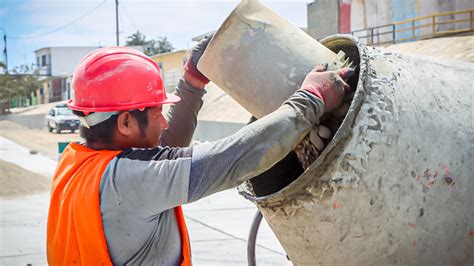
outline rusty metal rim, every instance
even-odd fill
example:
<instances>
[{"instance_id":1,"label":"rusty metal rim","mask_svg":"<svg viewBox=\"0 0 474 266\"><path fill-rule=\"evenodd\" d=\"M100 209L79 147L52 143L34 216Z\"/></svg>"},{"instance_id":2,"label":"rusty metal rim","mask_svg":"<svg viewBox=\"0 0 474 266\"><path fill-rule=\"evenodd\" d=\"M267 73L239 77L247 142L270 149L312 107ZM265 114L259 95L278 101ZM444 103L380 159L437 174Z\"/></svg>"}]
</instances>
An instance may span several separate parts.
<instances>
[{"instance_id":1,"label":"rusty metal rim","mask_svg":"<svg viewBox=\"0 0 474 266\"><path fill-rule=\"evenodd\" d=\"M337 149L338 145L343 145L345 140L350 134L355 119L360 109L365 91L365 84L368 77L367 73L368 67L367 61L363 60L365 52L365 46L359 43L357 39L351 35L333 35L319 41L328 48L335 43L348 44L354 45L357 49L359 53L360 61L359 67L360 69L358 81L353 101L352 101L348 112L341 125L328 145L323 152L311 166L302 173L299 177L284 188L274 193L259 197L253 195L247 192L242 185L238 187L238 192L245 198L257 204L261 207L277 207L302 195L305 187L319 181L323 173L316 170L325 168L332 162L327 158L336 158L342 149Z\"/></svg>"}]
</instances>

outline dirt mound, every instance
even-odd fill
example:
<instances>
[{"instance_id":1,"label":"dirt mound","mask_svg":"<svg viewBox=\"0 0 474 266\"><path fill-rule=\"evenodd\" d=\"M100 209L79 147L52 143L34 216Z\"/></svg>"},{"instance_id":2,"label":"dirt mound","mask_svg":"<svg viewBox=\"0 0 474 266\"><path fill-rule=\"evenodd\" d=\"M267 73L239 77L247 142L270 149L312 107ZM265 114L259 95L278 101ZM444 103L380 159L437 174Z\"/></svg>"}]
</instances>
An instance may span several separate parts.
<instances>
[{"instance_id":1,"label":"dirt mound","mask_svg":"<svg viewBox=\"0 0 474 266\"><path fill-rule=\"evenodd\" d=\"M0 160L0 197L10 197L28 195L40 192L44 192L50 190L50 180L44 176L31 172L16 165L2 160Z\"/></svg>"}]
</instances>

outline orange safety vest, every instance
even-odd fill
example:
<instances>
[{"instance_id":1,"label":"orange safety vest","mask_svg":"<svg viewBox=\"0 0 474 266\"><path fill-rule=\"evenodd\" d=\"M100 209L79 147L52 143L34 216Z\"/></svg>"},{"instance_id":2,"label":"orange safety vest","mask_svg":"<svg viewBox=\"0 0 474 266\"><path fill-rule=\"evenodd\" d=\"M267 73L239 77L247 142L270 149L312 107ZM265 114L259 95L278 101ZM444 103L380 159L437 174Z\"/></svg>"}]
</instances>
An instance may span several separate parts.
<instances>
[{"instance_id":1,"label":"orange safety vest","mask_svg":"<svg viewBox=\"0 0 474 266\"><path fill-rule=\"evenodd\" d=\"M79 144L73 143L67 146L62 155L53 178L47 228L47 256L49 265L68 265L72 264L83 265L112 265L108 250L102 223L102 217L100 211L100 184L102 175L110 161L122 151L101 150L96 151ZM182 209L179 205L174 209L182 242L182 266L191 265L191 259L189 239Z\"/></svg>"}]
</instances>

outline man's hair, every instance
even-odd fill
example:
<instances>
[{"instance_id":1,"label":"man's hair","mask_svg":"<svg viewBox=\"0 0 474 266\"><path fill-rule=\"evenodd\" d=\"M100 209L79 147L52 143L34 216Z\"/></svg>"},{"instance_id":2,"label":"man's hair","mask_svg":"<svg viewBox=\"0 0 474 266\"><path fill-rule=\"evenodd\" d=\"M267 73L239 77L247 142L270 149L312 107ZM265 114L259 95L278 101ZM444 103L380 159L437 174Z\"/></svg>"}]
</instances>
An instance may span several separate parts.
<instances>
[{"instance_id":1,"label":"man's hair","mask_svg":"<svg viewBox=\"0 0 474 266\"><path fill-rule=\"evenodd\" d=\"M109 144L113 142L114 133L117 128L117 124L118 114L112 116L108 119L100 123L89 128L82 125L80 127L80 136L85 139L89 143L100 142L104 143ZM145 108L143 111L137 110L129 111L132 116L137 120L142 136L145 136L145 130L148 124L148 119L147 115L149 108ZM85 115L82 111L73 111L74 114L78 116L84 117Z\"/></svg>"}]
</instances>

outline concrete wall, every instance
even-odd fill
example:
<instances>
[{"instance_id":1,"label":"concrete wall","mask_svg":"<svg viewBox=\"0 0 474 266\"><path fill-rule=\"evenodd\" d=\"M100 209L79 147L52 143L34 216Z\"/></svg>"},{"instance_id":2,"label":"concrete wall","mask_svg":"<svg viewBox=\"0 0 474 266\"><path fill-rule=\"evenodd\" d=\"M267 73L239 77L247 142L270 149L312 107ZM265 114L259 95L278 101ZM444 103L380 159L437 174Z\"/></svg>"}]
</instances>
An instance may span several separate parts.
<instances>
[{"instance_id":1,"label":"concrete wall","mask_svg":"<svg viewBox=\"0 0 474 266\"><path fill-rule=\"evenodd\" d=\"M432 15L438 13L467 10L470 9L474 9L474 1L460 0L412 0L402 1L392 0L392 8L393 12L392 21L395 22L412 18ZM437 24L435 27L435 31L448 31L458 29L464 29L469 28L469 22L463 22L461 23ZM450 20L468 19L470 18L469 14L459 14L457 15L452 15L437 17L435 22L440 22ZM422 35L428 35L433 33L433 29L430 25L429 27L423 27L415 30L415 34L419 36ZM416 21L414 25L432 24L432 18L428 18L424 20ZM412 35L412 32L405 32L397 33L397 38L404 38ZM401 28L411 27L411 22L403 25L398 26L397 29L403 29Z\"/></svg>"},{"instance_id":2,"label":"concrete wall","mask_svg":"<svg viewBox=\"0 0 474 266\"><path fill-rule=\"evenodd\" d=\"M392 0L351 0L351 25L352 31L356 30L388 24L391 22L392 12ZM405 2L405 0L393 0L400 2Z\"/></svg>"},{"instance_id":3,"label":"concrete wall","mask_svg":"<svg viewBox=\"0 0 474 266\"><path fill-rule=\"evenodd\" d=\"M415 16L421 16L430 15L434 13L457 11L472 9L474 9L474 1L470 0L415 0Z\"/></svg>"},{"instance_id":4,"label":"concrete wall","mask_svg":"<svg viewBox=\"0 0 474 266\"><path fill-rule=\"evenodd\" d=\"M470 0L426 0L422 1L418 0L420 6L419 10L415 10L416 16L421 16L430 15L434 13L450 12L455 11L460 11L465 10L474 9L474 1ZM463 23L450 24L442 25L437 25L437 30L442 31L460 29L464 29L470 26L468 21ZM465 19L469 19L469 14L460 14L456 15L453 15L441 17L437 20L440 21Z\"/></svg>"},{"instance_id":5,"label":"concrete wall","mask_svg":"<svg viewBox=\"0 0 474 266\"><path fill-rule=\"evenodd\" d=\"M317 0L307 5L307 20L308 22L307 33L314 38L319 39L323 38L327 36L335 34L339 32L339 5L338 1L332 0Z\"/></svg>"},{"instance_id":6,"label":"concrete wall","mask_svg":"<svg viewBox=\"0 0 474 266\"><path fill-rule=\"evenodd\" d=\"M392 0L392 16L390 21L393 22L401 21L414 18L417 16L416 11L421 10L419 1L417 2L415 7L415 0L401 1ZM396 33L396 39L406 38L412 36L413 32L411 31L405 31ZM411 23L408 23L400 25L395 28L398 30L406 28L411 28L412 24ZM419 29L415 30L415 34L419 34Z\"/></svg>"},{"instance_id":7,"label":"concrete wall","mask_svg":"<svg viewBox=\"0 0 474 266\"><path fill-rule=\"evenodd\" d=\"M354 31L362 29L390 24L392 20L392 2L388 0L383 0L379 1L375 0L351 0L351 30ZM393 38L391 34L382 34L392 30L391 26L386 28L382 28L378 29L373 33L375 34L379 33L374 40L367 40L373 42L380 42L391 41ZM369 35L369 32L361 32L356 34L356 36L362 36ZM368 39L361 39L362 43ZM405 0L400 0L397 2L405 2Z\"/></svg>"},{"instance_id":8,"label":"concrete wall","mask_svg":"<svg viewBox=\"0 0 474 266\"><path fill-rule=\"evenodd\" d=\"M42 129L46 127L45 120L45 115L43 114L27 115L15 115L11 114L13 115L6 115L0 116L0 120L6 120L11 121L26 127L30 129Z\"/></svg>"},{"instance_id":9,"label":"concrete wall","mask_svg":"<svg viewBox=\"0 0 474 266\"><path fill-rule=\"evenodd\" d=\"M474 9L474 1L470 0L458 0L455 2L455 6L454 9L459 11L460 10L465 10ZM465 22L461 23L457 23L455 27L457 29L462 29L466 28L470 26L469 22ZM469 19L469 15L467 14L460 14L455 16L455 19L459 20L460 19Z\"/></svg>"}]
</instances>

